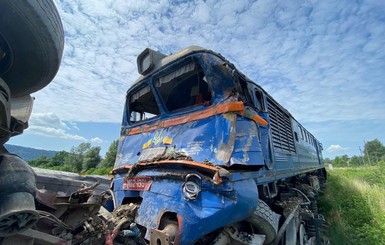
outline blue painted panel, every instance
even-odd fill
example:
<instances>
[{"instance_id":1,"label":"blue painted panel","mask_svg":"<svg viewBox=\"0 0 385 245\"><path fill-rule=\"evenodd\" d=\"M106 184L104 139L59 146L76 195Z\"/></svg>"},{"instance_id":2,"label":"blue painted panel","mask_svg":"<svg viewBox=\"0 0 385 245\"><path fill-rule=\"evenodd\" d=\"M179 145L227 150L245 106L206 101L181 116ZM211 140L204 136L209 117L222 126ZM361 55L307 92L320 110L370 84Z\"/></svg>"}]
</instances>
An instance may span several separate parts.
<instances>
[{"instance_id":1,"label":"blue painted panel","mask_svg":"<svg viewBox=\"0 0 385 245\"><path fill-rule=\"evenodd\" d=\"M249 119L238 117L237 120L235 129L236 133L235 144L233 153L231 159L231 164L254 165L264 165L264 161L261 147L259 139L258 129L258 125L253 121Z\"/></svg>"},{"instance_id":2,"label":"blue painted panel","mask_svg":"<svg viewBox=\"0 0 385 245\"><path fill-rule=\"evenodd\" d=\"M198 121L189 122L179 125L125 137L119 144L118 156L116 166L132 165L143 159L144 155L158 156L164 152L162 151L154 153L160 147L167 147L176 152L182 152L191 157L194 161L199 162L209 161L211 163L217 165L228 165L231 157L233 157L231 164L235 163L240 164L259 165L263 164L262 155L255 124L254 122L242 118L233 113L228 113L215 116ZM172 143L170 145L163 142L165 138L171 139ZM234 153L234 144L236 148Z\"/></svg>"},{"instance_id":3,"label":"blue painted panel","mask_svg":"<svg viewBox=\"0 0 385 245\"><path fill-rule=\"evenodd\" d=\"M201 237L227 224L239 221L248 217L257 206L258 198L258 194L255 182L250 179L234 182L234 192L231 199L205 189L200 193L197 200L191 201L185 199L181 191L182 182L171 181L167 179L159 181L155 181L150 191L143 192L143 200L139 209L135 222L148 228L146 238L149 239L149 232L151 228L157 228L159 222L164 212L175 212L180 218L180 244L192 244ZM165 195L159 190L173 189L171 192L175 193L175 196ZM152 191L154 186L159 186L156 193Z\"/></svg>"}]
</instances>

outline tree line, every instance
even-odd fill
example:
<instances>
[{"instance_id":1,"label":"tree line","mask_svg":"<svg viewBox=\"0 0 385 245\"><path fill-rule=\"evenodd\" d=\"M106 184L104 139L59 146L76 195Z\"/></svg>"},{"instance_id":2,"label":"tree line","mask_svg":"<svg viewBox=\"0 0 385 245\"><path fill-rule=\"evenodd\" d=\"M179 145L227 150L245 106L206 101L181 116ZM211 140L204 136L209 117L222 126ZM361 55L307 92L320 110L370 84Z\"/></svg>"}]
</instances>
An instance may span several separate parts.
<instances>
[{"instance_id":1,"label":"tree line","mask_svg":"<svg viewBox=\"0 0 385 245\"><path fill-rule=\"evenodd\" d=\"M109 173L112 169L114 165L116 157L117 151L118 140L114 140L111 144L103 159L100 155L101 147L95 147L91 146L91 143L81 143L79 146L71 148L70 152L64 151L60 151L50 158L46 156L41 156L28 162L31 166L36 167L64 171L86 174L92 174L105 175Z\"/></svg>"},{"instance_id":2,"label":"tree line","mask_svg":"<svg viewBox=\"0 0 385 245\"><path fill-rule=\"evenodd\" d=\"M328 158L324 159L325 164L333 164L333 166L340 167L366 166L376 165L382 162L385 162L385 147L380 140L374 138L374 140L366 142L360 156L355 156L350 157L347 155L337 156L332 160Z\"/></svg>"}]
</instances>

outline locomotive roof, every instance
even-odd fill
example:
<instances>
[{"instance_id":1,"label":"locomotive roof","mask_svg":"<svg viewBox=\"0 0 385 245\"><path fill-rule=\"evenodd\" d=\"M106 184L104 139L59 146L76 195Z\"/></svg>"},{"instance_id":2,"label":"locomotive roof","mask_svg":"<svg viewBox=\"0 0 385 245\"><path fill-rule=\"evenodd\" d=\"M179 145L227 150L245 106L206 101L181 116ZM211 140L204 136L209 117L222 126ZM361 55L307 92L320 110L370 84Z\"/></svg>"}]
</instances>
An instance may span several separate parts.
<instances>
[{"instance_id":1,"label":"locomotive roof","mask_svg":"<svg viewBox=\"0 0 385 245\"><path fill-rule=\"evenodd\" d=\"M155 66L150 73L149 73L145 75L142 75L132 84L135 85L146 77L152 74L156 71L170 63L192 53L203 51L204 52L210 52L216 54L218 54L214 52L196 45L191 45L167 56L158 52L157 53L164 56L165 57L159 60L154 64Z\"/></svg>"},{"instance_id":2,"label":"locomotive roof","mask_svg":"<svg viewBox=\"0 0 385 245\"><path fill-rule=\"evenodd\" d=\"M206 52L211 53L219 57L228 62L232 65L227 59L220 54L211 50L206 49L202 47L196 45L192 45L178 51L167 56L158 52L151 50L151 51L159 54L162 58L157 60L152 69L148 74L142 75L134 82L131 88L138 84L142 80L146 77L152 74L168 64L190 54L198 52ZM298 123L300 124L291 114L288 110L279 103L265 90L258 84L252 80L243 73L233 65L237 72L247 81L254 84L262 91L273 101L286 113ZM146 50L142 52L144 52L148 49L144 49Z\"/></svg>"}]
</instances>

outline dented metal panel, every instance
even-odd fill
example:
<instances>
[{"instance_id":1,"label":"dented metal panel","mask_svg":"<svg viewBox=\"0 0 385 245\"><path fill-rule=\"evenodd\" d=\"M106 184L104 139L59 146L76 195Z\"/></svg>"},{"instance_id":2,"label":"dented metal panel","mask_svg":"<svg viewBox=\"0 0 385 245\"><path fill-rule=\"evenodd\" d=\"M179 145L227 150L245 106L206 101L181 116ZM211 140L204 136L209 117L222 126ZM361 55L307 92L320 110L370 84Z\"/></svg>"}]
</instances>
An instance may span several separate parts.
<instances>
[{"instance_id":1,"label":"dented metal panel","mask_svg":"<svg viewBox=\"0 0 385 245\"><path fill-rule=\"evenodd\" d=\"M119 154L115 168L126 165L132 165L138 162L156 160L157 157L162 157L166 150L171 155L175 153L182 153L186 156L197 162L209 162L210 164L217 165L229 166L233 164L263 165L262 155L257 134L249 131L256 129L255 123L249 120L237 121L238 115L234 113L226 113L197 121L189 122L171 127L163 128L147 132L140 134L125 136L121 138ZM233 155L235 145L237 147L234 157ZM241 127L247 124L249 127Z\"/></svg>"},{"instance_id":2,"label":"dented metal panel","mask_svg":"<svg viewBox=\"0 0 385 245\"><path fill-rule=\"evenodd\" d=\"M115 195L115 205L118 206L130 199L134 200L139 198L143 201L138 210L135 221L146 228L146 238L150 240L151 232L160 229L164 213L172 213L177 216L179 231L175 240L177 244L192 244L201 237L227 224L245 219L252 213L258 202L258 193L256 184L249 172L232 174L225 169L234 166L244 166L260 168L265 164L261 142L258 121L264 122L264 118L253 119L254 116L260 117L249 109L247 116L243 114L245 106L240 97L241 90L235 76L230 73L235 70L220 57L209 52L193 53L186 61L180 59L147 77L141 82L149 85L157 101L160 114L151 119L135 122L130 121L130 107L135 100L139 100L140 83L135 84L127 95L128 100L118 150L118 155L115 165L115 175L113 187ZM203 105L191 106L173 113L168 112L169 106L161 101L168 96L159 97L156 87L161 85L156 77L161 77L165 84L187 72L173 72L186 64L191 64L191 59L201 67L211 95L210 102ZM140 191L124 189L125 183L141 176L151 177L151 187ZM186 186L190 182L191 192L198 191L192 195L186 192ZM188 176L197 176L198 181L189 182ZM153 236L159 236L163 239L163 233L155 232ZM129 99L132 93L136 99ZM156 86L152 85L154 81L158 81ZM197 232L187 232L193 230Z\"/></svg>"},{"instance_id":3,"label":"dented metal panel","mask_svg":"<svg viewBox=\"0 0 385 245\"><path fill-rule=\"evenodd\" d=\"M243 220L251 215L257 206L259 197L257 185L266 185L320 168L311 163L307 165L299 165L295 157L296 142L291 141L290 152L277 151L272 137L276 135L281 122L276 120L273 128L271 124L271 113L261 105L266 105L266 97L271 99L263 89L258 87L259 95L258 108L252 100L255 86L249 86L251 82L230 63L220 55L210 51L192 48L180 53L162 59L163 65L155 65L153 70L140 78L127 93L127 99L118 149L118 154L114 169L113 189L115 207L129 202L140 203L134 221L145 229L144 237L150 241L162 241L166 243L171 240L176 244L193 244L202 238L213 235L219 237L231 228L227 226ZM292 128L286 127L282 137L292 136ZM133 112L142 116L133 117ZM145 114L152 114L147 119ZM282 142L288 139L282 138Z\"/></svg>"},{"instance_id":4,"label":"dented metal panel","mask_svg":"<svg viewBox=\"0 0 385 245\"><path fill-rule=\"evenodd\" d=\"M172 212L177 213L180 221L180 231L186 231L180 234L178 238L180 244L193 244L200 237L228 223L242 220L248 217L256 206L258 201L258 195L255 182L249 179L233 183L234 188L230 196L218 195L209 189L203 189L196 201L189 201L184 198L181 191L183 182L170 179L158 179L154 184L150 190L142 193L142 198L147 201L142 202L135 220L139 224L143 225L148 228L158 228L158 222L164 212ZM149 230L147 230L146 239L150 236ZM196 231L194 232L186 232L188 231Z\"/></svg>"}]
</instances>

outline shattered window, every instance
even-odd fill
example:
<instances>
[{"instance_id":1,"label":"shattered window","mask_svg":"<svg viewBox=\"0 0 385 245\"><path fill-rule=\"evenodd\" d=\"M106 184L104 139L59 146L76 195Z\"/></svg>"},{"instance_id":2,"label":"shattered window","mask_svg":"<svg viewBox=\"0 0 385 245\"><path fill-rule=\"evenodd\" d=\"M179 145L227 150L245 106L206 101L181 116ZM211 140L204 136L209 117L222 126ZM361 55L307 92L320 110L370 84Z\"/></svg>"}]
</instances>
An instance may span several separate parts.
<instances>
[{"instance_id":1,"label":"shattered window","mask_svg":"<svg viewBox=\"0 0 385 245\"><path fill-rule=\"evenodd\" d=\"M158 105L157 104L154 96L149 86L147 85L146 85L138 91L131 95L129 99L130 117L130 122L137 122L152 118L159 115L160 114Z\"/></svg>"},{"instance_id":2,"label":"shattered window","mask_svg":"<svg viewBox=\"0 0 385 245\"><path fill-rule=\"evenodd\" d=\"M256 98L255 102L255 106L258 112L259 111L264 111L263 96L262 92L258 90L255 90L255 94Z\"/></svg>"},{"instance_id":3,"label":"shattered window","mask_svg":"<svg viewBox=\"0 0 385 245\"><path fill-rule=\"evenodd\" d=\"M192 62L177 69L170 73L155 80L155 86L158 90L161 97L168 111L172 111L197 105L210 105L211 97L211 93L204 73L201 67L193 62Z\"/></svg>"}]
</instances>

